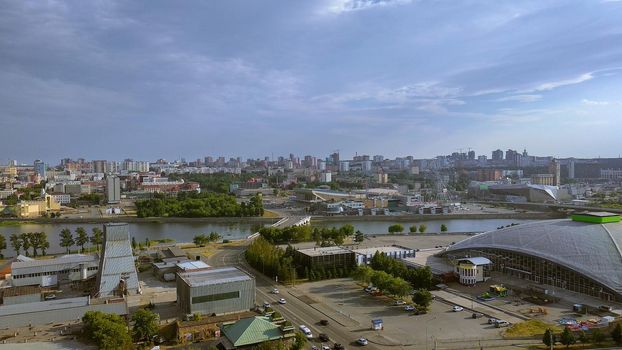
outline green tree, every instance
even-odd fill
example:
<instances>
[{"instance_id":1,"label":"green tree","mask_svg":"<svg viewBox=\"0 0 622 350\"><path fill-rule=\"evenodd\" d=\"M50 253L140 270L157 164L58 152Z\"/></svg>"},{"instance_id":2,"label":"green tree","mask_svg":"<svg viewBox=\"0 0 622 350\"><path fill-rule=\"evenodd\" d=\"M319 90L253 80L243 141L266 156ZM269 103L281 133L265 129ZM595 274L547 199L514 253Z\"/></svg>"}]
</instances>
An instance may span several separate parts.
<instances>
[{"instance_id":1,"label":"green tree","mask_svg":"<svg viewBox=\"0 0 622 350\"><path fill-rule=\"evenodd\" d=\"M622 344L622 325L619 323L617 323L611 333L611 336L615 343L619 345Z\"/></svg>"},{"instance_id":2,"label":"green tree","mask_svg":"<svg viewBox=\"0 0 622 350\"><path fill-rule=\"evenodd\" d=\"M46 253L47 248L49 248L49 243L47 239L47 234L44 232L35 232L29 234L29 242L33 249L33 256L37 257L38 253L39 248L40 249L42 250L42 254L45 255Z\"/></svg>"},{"instance_id":3,"label":"green tree","mask_svg":"<svg viewBox=\"0 0 622 350\"><path fill-rule=\"evenodd\" d=\"M432 301L432 294L428 290L421 288L416 290L412 297L413 302L418 305L428 308Z\"/></svg>"},{"instance_id":4,"label":"green tree","mask_svg":"<svg viewBox=\"0 0 622 350\"><path fill-rule=\"evenodd\" d=\"M305 335L304 336L301 332L297 332L295 336L295 339L293 344L291 348L291 350L302 350L306 344L307 343L307 339Z\"/></svg>"},{"instance_id":5,"label":"green tree","mask_svg":"<svg viewBox=\"0 0 622 350\"><path fill-rule=\"evenodd\" d=\"M447 226L445 224L441 224L440 228L441 232L447 232L448 230Z\"/></svg>"},{"instance_id":6,"label":"green tree","mask_svg":"<svg viewBox=\"0 0 622 350\"><path fill-rule=\"evenodd\" d=\"M594 329L592 333L592 340L596 345L600 344L606 339L606 335L599 329Z\"/></svg>"},{"instance_id":7,"label":"green tree","mask_svg":"<svg viewBox=\"0 0 622 350\"><path fill-rule=\"evenodd\" d=\"M401 278L397 277L393 277L390 281L387 291L391 294L398 297L403 297L407 295L411 290L411 286L408 282Z\"/></svg>"},{"instance_id":8,"label":"green tree","mask_svg":"<svg viewBox=\"0 0 622 350\"><path fill-rule=\"evenodd\" d=\"M149 310L145 309L140 309L133 314L131 319L134 324L132 330L132 334L135 340L140 341L150 340L151 339L158 334L159 328L158 324L159 320L159 315Z\"/></svg>"},{"instance_id":9,"label":"green tree","mask_svg":"<svg viewBox=\"0 0 622 350\"><path fill-rule=\"evenodd\" d=\"M364 283L368 283L371 282L371 278L374 272L374 271L371 267L367 266L358 266L352 273L352 278L357 281Z\"/></svg>"},{"instance_id":10,"label":"green tree","mask_svg":"<svg viewBox=\"0 0 622 350\"><path fill-rule=\"evenodd\" d=\"M22 247L23 245L23 243L20 236L14 233L12 234L11 234L9 238L10 244L13 250L15 251L16 255L19 255Z\"/></svg>"},{"instance_id":11,"label":"green tree","mask_svg":"<svg viewBox=\"0 0 622 350\"><path fill-rule=\"evenodd\" d=\"M409 232L412 233L416 233L417 231L417 225L413 225L409 227Z\"/></svg>"},{"instance_id":12,"label":"green tree","mask_svg":"<svg viewBox=\"0 0 622 350\"><path fill-rule=\"evenodd\" d=\"M573 332L567 327L566 326L561 334L560 341L563 345L566 345L566 348L575 343L575 337Z\"/></svg>"},{"instance_id":13,"label":"green tree","mask_svg":"<svg viewBox=\"0 0 622 350\"><path fill-rule=\"evenodd\" d=\"M390 226L389 225L388 232L391 233L400 233L404 231L404 227L400 224L394 224Z\"/></svg>"},{"instance_id":14,"label":"green tree","mask_svg":"<svg viewBox=\"0 0 622 350\"><path fill-rule=\"evenodd\" d=\"M136 250L137 246L137 243L135 237L132 237L131 241L131 245L133 250Z\"/></svg>"},{"instance_id":15,"label":"green tree","mask_svg":"<svg viewBox=\"0 0 622 350\"><path fill-rule=\"evenodd\" d=\"M195 235L193 239L193 243L198 246L202 247L206 245L209 241L209 237L204 234L198 234L200 235Z\"/></svg>"},{"instance_id":16,"label":"green tree","mask_svg":"<svg viewBox=\"0 0 622 350\"><path fill-rule=\"evenodd\" d=\"M208 238L209 242L217 242L220 238L221 240L221 235L216 232L211 232Z\"/></svg>"},{"instance_id":17,"label":"green tree","mask_svg":"<svg viewBox=\"0 0 622 350\"><path fill-rule=\"evenodd\" d=\"M70 253L70 248L75 245L75 241L74 240L71 231L66 228L61 230L60 237L60 241L59 245L65 248L66 249L66 253Z\"/></svg>"},{"instance_id":18,"label":"green tree","mask_svg":"<svg viewBox=\"0 0 622 350\"><path fill-rule=\"evenodd\" d=\"M419 231L420 233L424 233L427 229L427 226L424 224L420 224L419 227Z\"/></svg>"},{"instance_id":19,"label":"green tree","mask_svg":"<svg viewBox=\"0 0 622 350\"><path fill-rule=\"evenodd\" d=\"M354 237L354 241L357 242L363 242L365 238L365 236L362 232L357 230Z\"/></svg>"},{"instance_id":20,"label":"green tree","mask_svg":"<svg viewBox=\"0 0 622 350\"><path fill-rule=\"evenodd\" d=\"M128 350L132 348L132 342L124 320L119 315L113 314L108 314L97 311L87 311L82 319L83 329L86 339L91 339L101 350Z\"/></svg>"},{"instance_id":21,"label":"green tree","mask_svg":"<svg viewBox=\"0 0 622 350\"><path fill-rule=\"evenodd\" d=\"M95 226L92 230L92 234L90 238L90 243L95 246L96 246L97 251L99 252L100 248L100 246L103 242L103 234L102 230Z\"/></svg>"},{"instance_id":22,"label":"green tree","mask_svg":"<svg viewBox=\"0 0 622 350\"><path fill-rule=\"evenodd\" d=\"M554 336L551 329L547 329L544 334L542 340L543 343L548 347L549 347L553 344L553 340Z\"/></svg>"},{"instance_id":23,"label":"green tree","mask_svg":"<svg viewBox=\"0 0 622 350\"><path fill-rule=\"evenodd\" d=\"M29 252L28 251L32 246L31 235L33 234L29 233L21 233L20 236L20 238L22 242L22 246L25 252L25 256L29 256Z\"/></svg>"},{"instance_id":24,"label":"green tree","mask_svg":"<svg viewBox=\"0 0 622 350\"><path fill-rule=\"evenodd\" d=\"M76 237L75 244L81 247L81 248L80 252L84 252L84 246L87 242L88 244L89 239L88 235L83 227L77 227L76 230Z\"/></svg>"},{"instance_id":25,"label":"green tree","mask_svg":"<svg viewBox=\"0 0 622 350\"><path fill-rule=\"evenodd\" d=\"M4 259L4 255L1 253L2 251L3 250L7 248L6 237L5 239L4 235L0 234L0 255L0 259Z\"/></svg>"},{"instance_id":26,"label":"green tree","mask_svg":"<svg viewBox=\"0 0 622 350\"><path fill-rule=\"evenodd\" d=\"M580 331L578 338L578 339L582 344L586 344L590 343L590 338L589 334L584 331Z\"/></svg>"}]
</instances>

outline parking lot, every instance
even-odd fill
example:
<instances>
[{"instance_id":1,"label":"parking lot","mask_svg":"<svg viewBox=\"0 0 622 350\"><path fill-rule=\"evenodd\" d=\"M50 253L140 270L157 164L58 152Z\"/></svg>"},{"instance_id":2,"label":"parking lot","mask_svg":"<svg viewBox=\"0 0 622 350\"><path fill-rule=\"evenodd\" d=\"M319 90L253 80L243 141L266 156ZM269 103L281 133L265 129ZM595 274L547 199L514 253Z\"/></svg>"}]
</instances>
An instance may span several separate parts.
<instances>
[{"instance_id":1,"label":"parking lot","mask_svg":"<svg viewBox=\"0 0 622 350\"><path fill-rule=\"evenodd\" d=\"M391 306L393 300L385 296L372 296L364 292L362 287L349 279L338 279L336 280L315 282L297 286L296 289L306 295L311 299L309 304L319 309L323 308L328 317L333 316L335 320L345 319L351 322L340 322L353 333L353 338L364 336L377 345L407 345L416 348L432 347L434 342L446 342L470 340L476 342L480 340L500 338L500 330L488 324L486 318L472 319L469 311L452 312L452 305L434 300L429 311L426 315L415 315L404 310L403 306ZM371 331L371 320L381 318L384 324L384 331Z\"/></svg>"}]
</instances>

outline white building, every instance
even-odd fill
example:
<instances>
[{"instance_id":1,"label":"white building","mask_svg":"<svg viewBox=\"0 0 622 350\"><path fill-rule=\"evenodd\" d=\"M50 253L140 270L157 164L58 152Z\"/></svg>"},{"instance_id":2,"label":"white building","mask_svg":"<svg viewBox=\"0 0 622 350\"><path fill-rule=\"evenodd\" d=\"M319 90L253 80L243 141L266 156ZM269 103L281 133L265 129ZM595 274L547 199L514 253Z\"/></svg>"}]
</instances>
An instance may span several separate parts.
<instances>
[{"instance_id":1,"label":"white building","mask_svg":"<svg viewBox=\"0 0 622 350\"><path fill-rule=\"evenodd\" d=\"M330 183L332 180L332 174L329 172L322 172L320 176L320 182L326 183Z\"/></svg>"},{"instance_id":2,"label":"white building","mask_svg":"<svg viewBox=\"0 0 622 350\"><path fill-rule=\"evenodd\" d=\"M401 259L413 257L415 256L415 251L416 250L400 246L392 245L394 246L375 247L358 249L352 250L356 254L355 258L357 265L367 265L371 263L371 260L376 253L376 251L388 257L395 259Z\"/></svg>"},{"instance_id":3,"label":"white building","mask_svg":"<svg viewBox=\"0 0 622 350\"><path fill-rule=\"evenodd\" d=\"M465 258L457 259L457 263L455 267L455 273L458 275L460 283L466 285L473 285L479 282L484 282L490 278L490 267L492 263L490 260L484 257L475 257L473 258Z\"/></svg>"},{"instance_id":4,"label":"white building","mask_svg":"<svg viewBox=\"0 0 622 350\"><path fill-rule=\"evenodd\" d=\"M108 176L106 179L106 185L107 203L111 204L115 204L120 202L121 198L120 191L120 179L115 176Z\"/></svg>"},{"instance_id":5,"label":"white building","mask_svg":"<svg viewBox=\"0 0 622 350\"><path fill-rule=\"evenodd\" d=\"M348 161L340 161L339 166L339 171L342 172L349 172L350 170L350 162Z\"/></svg>"},{"instance_id":6,"label":"white building","mask_svg":"<svg viewBox=\"0 0 622 350\"><path fill-rule=\"evenodd\" d=\"M51 196L57 203L62 204L69 204L71 201L71 197L69 194L61 193L53 193L55 194L51 194Z\"/></svg>"}]
</instances>

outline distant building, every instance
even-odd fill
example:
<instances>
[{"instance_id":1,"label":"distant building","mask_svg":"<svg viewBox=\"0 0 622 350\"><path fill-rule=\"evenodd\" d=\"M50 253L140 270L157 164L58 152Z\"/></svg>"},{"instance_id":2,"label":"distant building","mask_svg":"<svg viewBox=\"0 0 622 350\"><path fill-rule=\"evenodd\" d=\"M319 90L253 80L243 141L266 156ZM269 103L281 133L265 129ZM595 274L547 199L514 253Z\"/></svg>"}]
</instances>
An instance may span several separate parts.
<instances>
[{"instance_id":1,"label":"distant building","mask_svg":"<svg viewBox=\"0 0 622 350\"><path fill-rule=\"evenodd\" d=\"M255 306L255 278L235 267L224 267L226 268L208 269L179 273L177 277L177 304L183 314L192 314L197 313L205 315L217 315L252 310Z\"/></svg>"},{"instance_id":2,"label":"distant building","mask_svg":"<svg viewBox=\"0 0 622 350\"><path fill-rule=\"evenodd\" d=\"M108 164L106 160L94 160L93 163L93 169L95 173L107 173L108 165L107 167Z\"/></svg>"},{"instance_id":3,"label":"distant building","mask_svg":"<svg viewBox=\"0 0 622 350\"><path fill-rule=\"evenodd\" d=\"M41 179L45 180L47 177L46 171L46 167L45 163L40 160L35 160L34 165L34 167L35 173L39 175Z\"/></svg>"},{"instance_id":4,"label":"distant building","mask_svg":"<svg viewBox=\"0 0 622 350\"><path fill-rule=\"evenodd\" d=\"M332 174L329 172L322 172L320 176L320 182L325 183L330 183L332 180Z\"/></svg>"},{"instance_id":5,"label":"distant building","mask_svg":"<svg viewBox=\"0 0 622 350\"><path fill-rule=\"evenodd\" d=\"M393 245L395 246L376 247L356 249L352 250L356 255L355 257L357 265L366 265L370 264L373 257L377 252L391 258L396 259L410 258L415 256L415 250L409 248Z\"/></svg>"},{"instance_id":6,"label":"distant building","mask_svg":"<svg viewBox=\"0 0 622 350\"><path fill-rule=\"evenodd\" d=\"M342 172L349 172L350 170L350 162L348 161L340 161L339 164L339 171Z\"/></svg>"},{"instance_id":7,"label":"distant building","mask_svg":"<svg viewBox=\"0 0 622 350\"><path fill-rule=\"evenodd\" d=\"M492 152L492 160L495 161L499 161L503 160L503 151L500 149L498 149Z\"/></svg>"},{"instance_id":8,"label":"distant building","mask_svg":"<svg viewBox=\"0 0 622 350\"><path fill-rule=\"evenodd\" d=\"M108 204L115 204L120 203L121 198L120 193L120 179L115 176L108 176L106 179L106 188L107 200Z\"/></svg>"},{"instance_id":9,"label":"distant building","mask_svg":"<svg viewBox=\"0 0 622 350\"><path fill-rule=\"evenodd\" d=\"M296 250L294 252L294 259L298 265L301 265L310 269L329 268L350 268L355 266L355 254L353 251L337 246L331 247L320 247Z\"/></svg>"},{"instance_id":10,"label":"distant building","mask_svg":"<svg viewBox=\"0 0 622 350\"><path fill-rule=\"evenodd\" d=\"M555 175L553 174L533 174L531 177L531 184L542 185L555 186Z\"/></svg>"},{"instance_id":11,"label":"distant building","mask_svg":"<svg viewBox=\"0 0 622 350\"><path fill-rule=\"evenodd\" d=\"M561 174L561 166L559 162L555 159L552 159L549 166L549 171L553 176L553 186L557 186L559 187L561 183L561 178L560 180Z\"/></svg>"}]
</instances>

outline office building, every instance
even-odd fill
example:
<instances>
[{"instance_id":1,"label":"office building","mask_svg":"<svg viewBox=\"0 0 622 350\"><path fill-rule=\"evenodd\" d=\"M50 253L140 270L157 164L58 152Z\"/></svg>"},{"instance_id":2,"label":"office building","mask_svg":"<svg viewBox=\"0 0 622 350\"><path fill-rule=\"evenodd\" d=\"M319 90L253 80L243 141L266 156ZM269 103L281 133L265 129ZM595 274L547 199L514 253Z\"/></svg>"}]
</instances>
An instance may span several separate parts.
<instances>
[{"instance_id":1,"label":"office building","mask_svg":"<svg viewBox=\"0 0 622 350\"><path fill-rule=\"evenodd\" d=\"M41 179L45 180L46 178L46 167L45 163L40 160L35 160L34 165L34 169L36 174L40 176Z\"/></svg>"},{"instance_id":2,"label":"office building","mask_svg":"<svg viewBox=\"0 0 622 350\"><path fill-rule=\"evenodd\" d=\"M115 176L108 176L106 179L106 186L107 204L115 204L120 203L121 198L120 193L120 179Z\"/></svg>"},{"instance_id":3,"label":"office building","mask_svg":"<svg viewBox=\"0 0 622 350\"><path fill-rule=\"evenodd\" d=\"M308 267L309 269L332 268L350 268L355 266L355 254L353 251L337 246L331 247L319 247L295 250L294 253L294 260L298 266Z\"/></svg>"}]
</instances>

